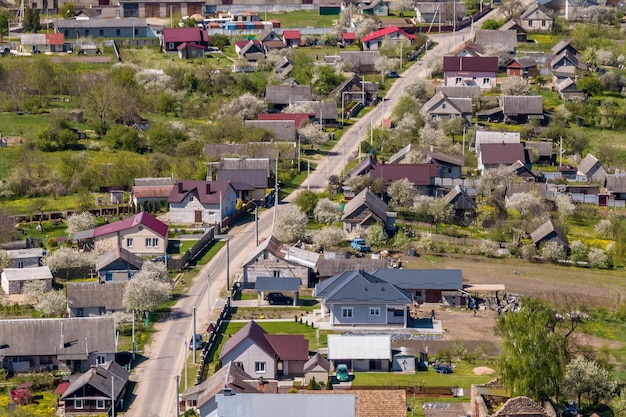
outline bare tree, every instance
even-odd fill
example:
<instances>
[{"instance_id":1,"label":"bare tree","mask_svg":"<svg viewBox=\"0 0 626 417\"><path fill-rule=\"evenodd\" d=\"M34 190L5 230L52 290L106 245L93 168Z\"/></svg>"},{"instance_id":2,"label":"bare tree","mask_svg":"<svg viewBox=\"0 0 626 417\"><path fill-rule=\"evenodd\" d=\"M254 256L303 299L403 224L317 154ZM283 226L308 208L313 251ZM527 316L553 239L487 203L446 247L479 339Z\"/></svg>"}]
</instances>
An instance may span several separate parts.
<instances>
[{"instance_id":1,"label":"bare tree","mask_svg":"<svg viewBox=\"0 0 626 417\"><path fill-rule=\"evenodd\" d=\"M500 7L500 11L504 16L506 21L510 20L515 16L519 14L523 9L523 3L519 0L511 0L506 2Z\"/></svg>"}]
</instances>

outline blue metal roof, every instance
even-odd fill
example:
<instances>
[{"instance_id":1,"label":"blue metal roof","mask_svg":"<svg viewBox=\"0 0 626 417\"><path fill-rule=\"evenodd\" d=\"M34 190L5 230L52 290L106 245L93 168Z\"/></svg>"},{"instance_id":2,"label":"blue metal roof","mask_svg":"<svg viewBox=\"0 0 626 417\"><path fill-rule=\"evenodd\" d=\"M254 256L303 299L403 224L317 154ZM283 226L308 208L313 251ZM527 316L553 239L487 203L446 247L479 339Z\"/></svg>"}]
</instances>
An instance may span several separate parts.
<instances>
[{"instance_id":1,"label":"blue metal roof","mask_svg":"<svg viewBox=\"0 0 626 417\"><path fill-rule=\"evenodd\" d=\"M405 290L439 290L452 291L462 289L462 271L459 269L380 269L373 272L372 275L398 287Z\"/></svg>"}]
</instances>

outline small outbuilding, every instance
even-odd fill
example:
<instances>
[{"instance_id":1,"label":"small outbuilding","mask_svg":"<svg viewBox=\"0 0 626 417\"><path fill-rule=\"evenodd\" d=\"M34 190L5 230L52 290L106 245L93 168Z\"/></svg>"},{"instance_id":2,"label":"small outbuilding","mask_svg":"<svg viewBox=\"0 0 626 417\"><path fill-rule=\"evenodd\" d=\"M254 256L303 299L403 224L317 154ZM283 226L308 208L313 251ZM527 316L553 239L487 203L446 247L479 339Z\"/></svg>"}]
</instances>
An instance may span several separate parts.
<instances>
[{"instance_id":1,"label":"small outbuilding","mask_svg":"<svg viewBox=\"0 0 626 417\"><path fill-rule=\"evenodd\" d=\"M43 267L25 268L5 268L0 276L2 291L8 295L21 293L24 283L31 281L43 281L45 284L46 291L50 291L52 288L52 274L48 266L41 266Z\"/></svg>"},{"instance_id":2,"label":"small outbuilding","mask_svg":"<svg viewBox=\"0 0 626 417\"><path fill-rule=\"evenodd\" d=\"M317 353L309 359L304 365L304 372L305 384L307 384L314 378L318 383L322 383L327 381L329 374L331 365L329 361L319 353Z\"/></svg>"}]
</instances>

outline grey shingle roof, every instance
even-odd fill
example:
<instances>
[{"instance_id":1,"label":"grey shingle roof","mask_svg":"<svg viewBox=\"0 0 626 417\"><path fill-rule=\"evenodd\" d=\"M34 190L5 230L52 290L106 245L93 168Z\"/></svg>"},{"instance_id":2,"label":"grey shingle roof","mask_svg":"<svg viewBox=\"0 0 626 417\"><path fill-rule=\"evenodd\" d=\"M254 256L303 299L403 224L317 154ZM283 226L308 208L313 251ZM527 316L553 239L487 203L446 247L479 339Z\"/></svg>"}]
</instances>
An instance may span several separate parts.
<instances>
[{"instance_id":1,"label":"grey shingle roof","mask_svg":"<svg viewBox=\"0 0 626 417\"><path fill-rule=\"evenodd\" d=\"M418 289L448 290L453 291L463 288L462 279L462 271L458 269L383 269L372 272L374 276L405 290Z\"/></svg>"},{"instance_id":2,"label":"grey shingle roof","mask_svg":"<svg viewBox=\"0 0 626 417\"><path fill-rule=\"evenodd\" d=\"M345 205L342 219L346 219L363 205L365 205L378 219L380 221L384 222L387 217L388 205L368 188L362 190L362 191Z\"/></svg>"},{"instance_id":3,"label":"grey shingle roof","mask_svg":"<svg viewBox=\"0 0 626 417\"><path fill-rule=\"evenodd\" d=\"M543 105L542 96L502 96L502 108L505 115L543 115Z\"/></svg>"},{"instance_id":4,"label":"grey shingle roof","mask_svg":"<svg viewBox=\"0 0 626 417\"><path fill-rule=\"evenodd\" d=\"M538 152L539 156L550 156L554 153L553 150L553 143L551 142L543 141L539 142L527 141L524 143L526 148L534 149Z\"/></svg>"},{"instance_id":5,"label":"grey shingle roof","mask_svg":"<svg viewBox=\"0 0 626 417\"><path fill-rule=\"evenodd\" d=\"M561 40L553 47L551 48L551 52L556 55L557 54L561 53L565 48L570 48L574 49L570 41Z\"/></svg>"},{"instance_id":6,"label":"grey shingle roof","mask_svg":"<svg viewBox=\"0 0 626 417\"><path fill-rule=\"evenodd\" d=\"M324 357L319 353L317 353L313 356L305 363L303 368L304 372L306 372L314 368L319 365L320 366L327 371L330 370L330 362Z\"/></svg>"},{"instance_id":7,"label":"grey shingle roof","mask_svg":"<svg viewBox=\"0 0 626 417\"><path fill-rule=\"evenodd\" d=\"M486 48L497 46L504 48L507 51L514 51L517 46L517 30L508 30L504 31L500 30L478 30L476 33L476 43Z\"/></svg>"},{"instance_id":8,"label":"grey shingle roof","mask_svg":"<svg viewBox=\"0 0 626 417\"><path fill-rule=\"evenodd\" d=\"M122 300L128 282L111 282L107 283L93 282L78 282L76 283L67 283L66 292L67 290L67 300L69 308L89 308L104 307L108 310L123 310Z\"/></svg>"},{"instance_id":9,"label":"grey shingle roof","mask_svg":"<svg viewBox=\"0 0 626 417\"><path fill-rule=\"evenodd\" d=\"M534 244L536 244L549 235L554 232L560 241L566 246L568 246L568 240L566 236L556 224L551 220L549 220L530 233Z\"/></svg>"},{"instance_id":10,"label":"grey shingle roof","mask_svg":"<svg viewBox=\"0 0 626 417\"><path fill-rule=\"evenodd\" d=\"M53 277L49 267L47 266L40 266L42 267L22 268L4 268L1 274L5 275L8 281L22 281L37 280L52 279Z\"/></svg>"},{"instance_id":11,"label":"grey shingle roof","mask_svg":"<svg viewBox=\"0 0 626 417\"><path fill-rule=\"evenodd\" d=\"M315 292L315 296L324 299L324 303L328 305L346 302L353 304L366 304L370 303L383 304L407 304L412 302L412 297L398 287L391 284L375 276L362 271L348 271L336 275L316 285Z\"/></svg>"},{"instance_id":12,"label":"grey shingle roof","mask_svg":"<svg viewBox=\"0 0 626 417\"><path fill-rule=\"evenodd\" d=\"M300 278L290 278L268 277L257 277L255 284L255 290L260 291L298 291L300 286L301 281Z\"/></svg>"},{"instance_id":13,"label":"grey shingle roof","mask_svg":"<svg viewBox=\"0 0 626 417\"><path fill-rule=\"evenodd\" d=\"M387 260L383 259L353 258L349 259L319 259L317 268L318 272L321 277L329 277L347 271L362 270L369 272L387 267Z\"/></svg>"},{"instance_id":14,"label":"grey shingle roof","mask_svg":"<svg viewBox=\"0 0 626 417\"><path fill-rule=\"evenodd\" d=\"M443 197L444 201L448 204L452 204L455 209L470 210L474 210L478 208L474 200L458 185L456 185Z\"/></svg>"},{"instance_id":15,"label":"grey shingle roof","mask_svg":"<svg viewBox=\"0 0 626 417\"><path fill-rule=\"evenodd\" d=\"M626 175L622 174L617 174L615 175L607 175L607 182L606 187L608 191L615 193L626 193Z\"/></svg>"},{"instance_id":16,"label":"grey shingle roof","mask_svg":"<svg viewBox=\"0 0 626 417\"><path fill-rule=\"evenodd\" d=\"M143 264L143 260L141 258L125 249L118 247L104 254L97 258L95 267L97 272L104 269L108 266L114 262L119 259L123 260L127 264L129 269L132 268L139 270Z\"/></svg>"},{"instance_id":17,"label":"grey shingle roof","mask_svg":"<svg viewBox=\"0 0 626 417\"><path fill-rule=\"evenodd\" d=\"M589 153L580 161L578 168L578 172L580 172L585 175L587 175L598 161L599 161L593 154Z\"/></svg>"},{"instance_id":18,"label":"grey shingle roof","mask_svg":"<svg viewBox=\"0 0 626 417\"><path fill-rule=\"evenodd\" d=\"M306 86L294 85L269 85L266 87L265 100L267 103L283 105L287 105L296 101L309 101L313 99L311 87L307 85Z\"/></svg>"},{"instance_id":19,"label":"grey shingle roof","mask_svg":"<svg viewBox=\"0 0 626 417\"><path fill-rule=\"evenodd\" d=\"M245 267L253 262L265 251L280 259L296 264L310 268L314 268L316 265L320 255L317 253L285 244L281 242L272 235L249 253L243 264Z\"/></svg>"},{"instance_id":20,"label":"grey shingle roof","mask_svg":"<svg viewBox=\"0 0 626 417\"><path fill-rule=\"evenodd\" d=\"M241 169L239 170L217 170L216 178L220 181L229 181L233 183L239 182L249 184L255 189L264 189L268 187L267 171L263 169Z\"/></svg>"},{"instance_id":21,"label":"grey shingle roof","mask_svg":"<svg viewBox=\"0 0 626 417\"><path fill-rule=\"evenodd\" d=\"M297 142L291 142L279 143L271 142L252 142L244 144L204 144L204 153L207 158L213 160L217 160L227 156L235 156L255 158L268 158L273 160L278 156L280 160L287 159L294 159L296 156L296 150Z\"/></svg>"},{"instance_id":22,"label":"grey shingle roof","mask_svg":"<svg viewBox=\"0 0 626 417\"><path fill-rule=\"evenodd\" d=\"M516 30L517 33L527 33L527 31L520 25L514 20L513 19L508 21L498 29L503 31L510 30Z\"/></svg>"},{"instance_id":23,"label":"grey shingle roof","mask_svg":"<svg viewBox=\"0 0 626 417\"><path fill-rule=\"evenodd\" d=\"M508 400L492 417L512 417L516 416L533 417L547 417L546 413L542 407L528 397L516 397Z\"/></svg>"},{"instance_id":24,"label":"grey shingle roof","mask_svg":"<svg viewBox=\"0 0 626 417\"><path fill-rule=\"evenodd\" d=\"M480 86L437 86L435 89L436 92L443 92L447 96L451 98L477 98L481 96Z\"/></svg>"},{"instance_id":25,"label":"grey shingle roof","mask_svg":"<svg viewBox=\"0 0 626 417\"><path fill-rule=\"evenodd\" d=\"M134 18L114 19L103 19L99 18L97 19L85 19L87 20L65 19L53 20L55 27L61 32L66 29L81 29L104 28L132 28L149 27L145 19Z\"/></svg>"},{"instance_id":26,"label":"grey shingle roof","mask_svg":"<svg viewBox=\"0 0 626 417\"><path fill-rule=\"evenodd\" d=\"M529 19L533 19L550 18L552 14L550 10L545 7L537 2L533 4L521 14L520 19L524 20ZM539 15L531 16L534 12L539 12Z\"/></svg>"},{"instance_id":27,"label":"grey shingle roof","mask_svg":"<svg viewBox=\"0 0 626 417\"><path fill-rule=\"evenodd\" d=\"M247 120L244 122L246 127L258 128L267 130L273 133L275 139L282 141L294 141L296 138L296 134L295 121L291 120Z\"/></svg>"},{"instance_id":28,"label":"grey shingle roof","mask_svg":"<svg viewBox=\"0 0 626 417\"><path fill-rule=\"evenodd\" d=\"M0 358L11 356L40 356L51 355L63 360L86 360L91 352L112 353L116 352L115 333L115 325L113 317L91 317L89 318L54 319L24 319L0 320L0 345L4 345L0 352Z\"/></svg>"},{"instance_id":29,"label":"grey shingle roof","mask_svg":"<svg viewBox=\"0 0 626 417\"><path fill-rule=\"evenodd\" d=\"M138 187L149 186L169 186L173 185L173 179L170 177L165 177L161 178L134 178L134 186Z\"/></svg>"},{"instance_id":30,"label":"grey shingle roof","mask_svg":"<svg viewBox=\"0 0 626 417\"><path fill-rule=\"evenodd\" d=\"M111 392L114 388L114 397L118 400L129 378L128 372L114 361L109 361L103 365L97 366L91 368L73 381L71 383L61 397L61 399L73 398L73 397L102 399L102 397L112 398ZM75 394L80 390L82 390L88 386L92 386L103 395L98 395L93 393L87 396ZM86 388L85 391L90 392ZM113 378L113 383L110 382Z\"/></svg>"}]
</instances>

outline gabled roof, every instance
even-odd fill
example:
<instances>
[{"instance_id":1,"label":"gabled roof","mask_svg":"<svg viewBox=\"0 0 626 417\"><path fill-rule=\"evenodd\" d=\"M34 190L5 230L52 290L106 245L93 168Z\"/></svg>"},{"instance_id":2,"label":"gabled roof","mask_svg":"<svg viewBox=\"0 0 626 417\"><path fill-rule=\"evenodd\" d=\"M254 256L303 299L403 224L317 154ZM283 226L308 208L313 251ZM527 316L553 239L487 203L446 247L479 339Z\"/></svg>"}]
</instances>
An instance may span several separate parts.
<instances>
[{"instance_id":1,"label":"gabled roof","mask_svg":"<svg viewBox=\"0 0 626 417\"><path fill-rule=\"evenodd\" d=\"M256 39L260 40L262 43L268 40L274 40L278 39L278 35L269 27L265 27L256 37Z\"/></svg>"},{"instance_id":2,"label":"gabled roof","mask_svg":"<svg viewBox=\"0 0 626 417\"><path fill-rule=\"evenodd\" d=\"M79 398L84 396L83 392L88 390L85 387L90 386L103 395L92 394L91 397L108 397L109 399L113 396L117 401L124 390L129 378L128 372L120 365L114 361L109 361L102 365L92 367L87 371L71 382L69 386L62 395L61 399L71 398L80 390ZM112 395L112 389L116 391Z\"/></svg>"},{"instance_id":3,"label":"gabled roof","mask_svg":"<svg viewBox=\"0 0 626 417\"><path fill-rule=\"evenodd\" d=\"M553 143L548 141L526 141L524 144L526 148L532 149L537 151L539 156L552 156L554 152L553 147Z\"/></svg>"},{"instance_id":4,"label":"gabled roof","mask_svg":"<svg viewBox=\"0 0 626 417\"><path fill-rule=\"evenodd\" d=\"M143 260L138 256L121 247L117 247L98 257L96 261L95 267L97 272L104 269L119 259L124 260L129 270L130 269L134 269L139 270L143 264Z\"/></svg>"},{"instance_id":5,"label":"gabled roof","mask_svg":"<svg viewBox=\"0 0 626 417\"><path fill-rule=\"evenodd\" d=\"M237 155L241 157L260 158L265 158L273 160L278 156L281 160L288 159L292 159L296 158L297 142L251 142L249 143L211 144L205 144L203 148L204 153L207 158L213 160L219 159L226 155L232 156Z\"/></svg>"},{"instance_id":6,"label":"gabled roof","mask_svg":"<svg viewBox=\"0 0 626 417\"><path fill-rule=\"evenodd\" d=\"M232 362L228 362L219 369L205 381L186 390L182 394L183 398L196 393L200 393L196 407L200 407L220 392L226 387L230 388L233 392L240 393L255 393L259 392L253 385L243 381L250 381L255 379L246 373L241 367L237 366Z\"/></svg>"},{"instance_id":7,"label":"gabled roof","mask_svg":"<svg viewBox=\"0 0 626 417\"><path fill-rule=\"evenodd\" d=\"M303 127L314 119L315 119L315 113L261 113L257 115L258 120L264 121L269 120L290 120L294 121L295 127L297 130Z\"/></svg>"},{"instance_id":8,"label":"gabled roof","mask_svg":"<svg viewBox=\"0 0 626 417\"><path fill-rule=\"evenodd\" d=\"M0 351L0 359L12 356L56 356L61 360L86 360L91 352L112 353L116 352L115 333L115 323L113 317L92 317L88 318L54 319L22 319L0 320L0 331L3 347Z\"/></svg>"},{"instance_id":9,"label":"gabled roof","mask_svg":"<svg viewBox=\"0 0 626 417\"><path fill-rule=\"evenodd\" d=\"M559 92L560 91L564 90L572 86L573 86L575 90L577 88L576 83L572 78L568 77L557 83L556 88Z\"/></svg>"},{"instance_id":10,"label":"gabled roof","mask_svg":"<svg viewBox=\"0 0 626 417\"><path fill-rule=\"evenodd\" d=\"M130 229L138 225L141 225L151 230L160 236L166 238L168 233L168 226L150 214L144 211L138 213L123 220L101 226L94 229L89 237L97 237ZM79 232L82 236L83 232Z\"/></svg>"},{"instance_id":11,"label":"gabled roof","mask_svg":"<svg viewBox=\"0 0 626 417\"><path fill-rule=\"evenodd\" d=\"M161 186L173 186L173 179L170 177L161 177L159 178L134 178L134 187Z\"/></svg>"},{"instance_id":12,"label":"gabled roof","mask_svg":"<svg viewBox=\"0 0 626 417\"><path fill-rule=\"evenodd\" d=\"M584 175L588 175L592 169L599 161L593 154L589 153L580 161L578 168L578 172L582 173Z\"/></svg>"},{"instance_id":13,"label":"gabled roof","mask_svg":"<svg viewBox=\"0 0 626 417\"><path fill-rule=\"evenodd\" d=\"M408 304L412 302L412 296L396 286L371 274L361 271L345 271L315 285L315 297L323 299L326 305L345 303L358 304Z\"/></svg>"},{"instance_id":14,"label":"gabled roof","mask_svg":"<svg viewBox=\"0 0 626 417\"><path fill-rule=\"evenodd\" d=\"M422 106L422 111L428 114L432 113L435 109L443 103L452 107L445 112L448 114L453 114L464 115L471 114L472 110L472 102L470 98L449 98L441 91L439 91L429 100Z\"/></svg>"},{"instance_id":15,"label":"gabled roof","mask_svg":"<svg viewBox=\"0 0 626 417\"><path fill-rule=\"evenodd\" d=\"M254 188L252 189L264 189L268 187L267 171L263 169L237 170L219 170L217 170L216 177L218 181L223 181L235 183L243 183L248 184Z\"/></svg>"},{"instance_id":16,"label":"gabled roof","mask_svg":"<svg viewBox=\"0 0 626 417\"><path fill-rule=\"evenodd\" d=\"M39 258L44 257L47 251L42 248L30 248L26 249L22 249L6 250L6 252L10 258L15 259Z\"/></svg>"},{"instance_id":17,"label":"gabled roof","mask_svg":"<svg viewBox=\"0 0 626 417\"><path fill-rule=\"evenodd\" d=\"M269 158L263 158L259 157L255 158L226 158L222 156L222 160L220 166L221 170L253 170L262 169L266 171L266 176L269 177L270 173L270 165Z\"/></svg>"},{"instance_id":18,"label":"gabled roof","mask_svg":"<svg viewBox=\"0 0 626 417\"><path fill-rule=\"evenodd\" d=\"M417 289L454 291L463 288L462 277L462 271L458 269L380 269L372 272L372 275L381 279L402 289L409 290Z\"/></svg>"},{"instance_id":19,"label":"gabled roof","mask_svg":"<svg viewBox=\"0 0 626 417\"><path fill-rule=\"evenodd\" d=\"M455 209L472 210L477 209L477 205L473 199L467 194L465 190L458 185L457 185L449 191L443 198L446 203L453 205Z\"/></svg>"},{"instance_id":20,"label":"gabled roof","mask_svg":"<svg viewBox=\"0 0 626 417\"><path fill-rule=\"evenodd\" d=\"M274 351L271 345L265 336L268 333L253 320L249 322L241 329L224 342L219 359L223 358L245 340L249 339L267 354L274 357Z\"/></svg>"},{"instance_id":21,"label":"gabled roof","mask_svg":"<svg viewBox=\"0 0 626 417\"><path fill-rule=\"evenodd\" d=\"M176 49L179 51L181 51L187 48L191 48L205 50L208 48L204 46L199 44L186 42L181 43Z\"/></svg>"},{"instance_id":22,"label":"gabled roof","mask_svg":"<svg viewBox=\"0 0 626 417\"><path fill-rule=\"evenodd\" d=\"M571 52L567 50L563 50L563 51L554 57L550 63L550 67L555 67L560 61L564 59L568 62L573 66L580 69L587 70L587 65L583 62L582 62L578 55L576 55ZM561 66L567 66L566 64Z\"/></svg>"},{"instance_id":23,"label":"gabled roof","mask_svg":"<svg viewBox=\"0 0 626 417\"><path fill-rule=\"evenodd\" d=\"M264 53L263 49L260 42L257 40L251 40L246 43L246 44L242 46L239 52L239 56L243 56L247 54L260 53Z\"/></svg>"},{"instance_id":24,"label":"gabled roof","mask_svg":"<svg viewBox=\"0 0 626 417\"><path fill-rule=\"evenodd\" d=\"M551 19L552 12L548 9L542 5L537 2L533 4L524 11L520 16L521 20L546 18ZM543 14L544 16L539 15Z\"/></svg>"},{"instance_id":25,"label":"gabled roof","mask_svg":"<svg viewBox=\"0 0 626 417\"><path fill-rule=\"evenodd\" d=\"M345 335L329 334L327 339L328 341L328 358L332 360L349 359L361 360L366 359L391 359L391 335Z\"/></svg>"},{"instance_id":26,"label":"gabled roof","mask_svg":"<svg viewBox=\"0 0 626 417\"><path fill-rule=\"evenodd\" d=\"M373 155L368 154L356 167L349 172L348 177L354 177L366 174L376 165L376 161Z\"/></svg>"},{"instance_id":27,"label":"gabled roof","mask_svg":"<svg viewBox=\"0 0 626 417\"><path fill-rule=\"evenodd\" d=\"M523 144L519 143L487 143L481 145L481 157L483 165L509 165L519 161L526 161L526 156Z\"/></svg>"},{"instance_id":28,"label":"gabled roof","mask_svg":"<svg viewBox=\"0 0 626 417\"><path fill-rule=\"evenodd\" d=\"M269 85L266 87L265 100L267 103L274 104L287 105L296 101L309 101L313 99L311 90L311 86L307 85L303 86L290 84L288 85Z\"/></svg>"},{"instance_id":29,"label":"gabled roof","mask_svg":"<svg viewBox=\"0 0 626 417\"><path fill-rule=\"evenodd\" d=\"M249 253L242 266L246 266L256 261L256 260L263 252L267 251L274 256L287 262L293 263L310 268L314 268L316 265L320 255L316 253L282 243L272 235Z\"/></svg>"},{"instance_id":30,"label":"gabled roof","mask_svg":"<svg viewBox=\"0 0 626 417\"><path fill-rule=\"evenodd\" d=\"M501 100L501 106L505 115L543 115L543 105L542 96L503 96Z\"/></svg>"},{"instance_id":31,"label":"gabled roof","mask_svg":"<svg viewBox=\"0 0 626 417\"><path fill-rule=\"evenodd\" d=\"M244 125L249 128L255 128L264 129L272 133L275 139L279 141L296 141L296 128L294 120L245 120Z\"/></svg>"},{"instance_id":32,"label":"gabled roof","mask_svg":"<svg viewBox=\"0 0 626 417\"><path fill-rule=\"evenodd\" d=\"M317 271L320 277L330 277L346 271L362 270L368 272L374 271L380 269L387 268L387 260L383 259L355 258L351 258L347 259L345 258L327 259L323 258L318 261Z\"/></svg>"},{"instance_id":33,"label":"gabled roof","mask_svg":"<svg viewBox=\"0 0 626 417\"><path fill-rule=\"evenodd\" d=\"M132 193L135 198L160 198L164 199L168 198L172 191L173 185L165 185L161 186L133 186Z\"/></svg>"},{"instance_id":34,"label":"gabled roof","mask_svg":"<svg viewBox=\"0 0 626 417\"><path fill-rule=\"evenodd\" d=\"M517 46L517 32L514 30L478 30L476 33L476 43L486 48L497 46L504 48L507 51L514 51Z\"/></svg>"},{"instance_id":35,"label":"gabled roof","mask_svg":"<svg viewBox=\"0 0 626 417\"><path fill-rule=\"evenodd\" d=\"M49 267L47 266L42 266L38 267L18 268L4 268L1 273L6 277L7 281L21 281L40 280L44 280L48 279L52 280L53 277Z\"/></svg>"},{"instance_id":36,"label":"gabled roof","mask_svg":"<svg viewBox=\"0 0 626 417\"><path fill-rule=\"evenodd\" d=\"M558 238L566 247L569 246L568 240L564 233L561 230L552 220L548 220L531 233L531 237L534 244L538 243L549 235L554 232Z\"/></svg>"},{"instance_id":37,"label":"gabled roof","mask_svg":"<svg viewBox=\"0 0 626 417\"><path fill-rule=\"evenodd\" d=\"M179 42L196 43L206 42L208 39L207 32L197 27L175 27L173 28L163 28L162 33L164 43L172 42L177 43Z\"/></svg>"},{"instance_id":38,"label":"gabled roof","mask_svg":"<svg viewBox=\"0 0 626 417\"><path fill-rule=\"evenodd\" d=\"M349 217L360 208L365 205L379 221L384 222L387 217L388 205L372 191L368 188L366 188L345 204L342 219L343 220Z\"/></svg>"},{"instance_id":39,"label":"gabled roof","mask_svg":"<svg viewBox=\"0 0 626 417\"><path fill-rule=\"evenodd\" d=\"M416 39L416 36L408 33L401 29L396 26L388 26L388 27L381 29L375 31L368 34L361 39L363 43L367 42L395 34L399 34L405 37L410 40Z\"/></svg>"},{"instance_id":40,"label":"gabled roof","mask_svg":"<svg viewBox=\"0 0 626 417\"><path fill-rule=\"evenodd\" d=\"M122 301L125 290L128 282L111 282L107 283L93 282L68 282L66 287L67 303L70 308L89 308L104 307L108 310L123 310L124 308Z\"/></svg>"},{"instance_id":41,"label":"gabled roof","mask_svg":"<svg viewBox=\"0 0 626 417\"><path fill-rule=\"evenodd\" d=\"M323 356L319 352L314 355L304 364L303 371L306 372L316 368L318 365L327 371L331 370L330 369L330 362Z\"/></svg>"},{"instance_id":42,"label":"gabled roof","mask_svg":"<svg viewBox=\"0 0 626 417\"><path fill-rule=\"evenodd\" d=\"M466 57L444 56L443 71L453 71L474 72L478 71L497 72L498 68L498 57Z\"/></svg>"},{"instance_id":43,"label":"gabled roof","mask_svg":"<svg viewBox=\"0 0 626 417\"><path fill-rule=\"evenodd\" d=\"M508 21L498 29L503 31L510 30L515 30L518 34L523 33L527 33L527 31L516 21L512 19Z\"/></svg>"},{"instance_id":44,"label":"gabled roof","mask_svg":"<svg viewBox=\"0 0 626 417\"><path fill-rule=\"evenodd\" d=\"M606 185L607 191L614 193L626 193L626 175L622 174L615 174L613 175L607 175L607 181Z\"/></svg>"},{"instance_id":45,"label":"gabled roof","mask_svg":"<svg viewBox=\"0 0 626 417\"><path fill-rule=\"evenodd\" d=\"M508 400L504 404L492 417L547 417L548 415L540 405L527 397L516 397Z\"/></svg>"},{"instance_id":46,"label":"gabled roof","mask_svg":"<svg viewBox=\"0 0 626 417\"><path fill-rule=\"evenodd\" d=\"M413 185L423 185L427 186L432 184L432 180L437 176L437 168L435 164L379 164L369 173L375 178L382 178L385 183L387 183L407 178Z\"/></svg>"},{"instance_id":47,"label":"gabled roof","mask_svg":"<svg viewBox=\"0 0 626 417\"><path fill-rule=\"evenodd\" d=\"M476 131L476 136L475 143L477 148L484 144L489 143L520 143L520 132L491 131L481 130Z\"/></svg>"},{"instance_id":48,"label":"gabled roof","mask_svg":"<svg viewBox=\"0 0 626 417\"><path fill-rule=\"evenodd\" d=\"M507 66L507 67L511 66L516 63L520 68L525 69L536 67L537 67L537 62L533 59L532 58L527 56L522 56L524 57L518 57L513 59Z\"/></svg>"},{"instance_id":49,"label":"gabled roof","mask_svg":"<svg viewBox=\"0 0 626 417\"><path fill-rule=\"evenodd\" d=\"M559 54L564 51L563 50L567 48L576 51L576 50L572 44L571 41L561 40L553 47L551 48L551 52L555 55Z\"/></svg>"},{"instance_id":50,"label":"gabled roof","mask_svg":"<svg viewBox=\"0 0 626 417\"><path fill-rule=\"evenodd\" d=\"M436 86L435 89L436 92L443 92L447 96L451 98L480 98L481 94L480 86L445 86Z\"/></svg>"},{"instance_id":51,"label":"gabled roof","mask_svg":"<svg viewBox=\"0 0 626 417\"><path fill-rule=\"evenodd\" d=\"M450 53L451 56L459 56L460 53L464 51L470 56L475 57L481 57L485 55L485 50L484 46L478 44L470 41L467 41Z\"/></svg>"},{"instance_id":52,"label":"gabled roof","mask_svg":"<svg viewBox=\"0 0 626 417\"><path fill-rule=\"evenodd\" d=\"M284 30L283 33L283 38L286 40L300 40L301 36L301 34L300 30Z\"/></svg>"},{"instance_id":53,"label":"gabled roof","mask_svg":"<svg viewBox=\"0 0 626 417\"><path fill-rule=\"evenodd\" d=\"M266 334L265 337L270 344L279 359L285 361L305 361L309 359L309 341L301 334Z\"/></svg>"},{"instance_id":54,"label":"gabled roof","mask_svg":"<svg viewBox=\"0 0 626 417\"><path fill-rule=\"evenodd\" d=\"M65 42L63 33L51 33L49 34L45 34L46 44L49 45L64 45Z\"/></svg>"},{"instance_id":55,"label":"gabled roof","mask_svg":"<svg viewBox=\"0 0 626 417\"><path fill-rule=\"evenodd\" d=\"M181 203L188 195L192 195L198 199L202 204L219 205L220 203L220 196L224 199L229 188L232 189L232 185L226 181L213 181L191 180L178 180L174 186L168 200L171 203Z\"/></svg>"}]
</instances>

